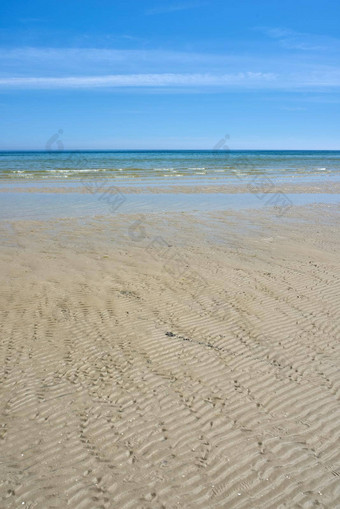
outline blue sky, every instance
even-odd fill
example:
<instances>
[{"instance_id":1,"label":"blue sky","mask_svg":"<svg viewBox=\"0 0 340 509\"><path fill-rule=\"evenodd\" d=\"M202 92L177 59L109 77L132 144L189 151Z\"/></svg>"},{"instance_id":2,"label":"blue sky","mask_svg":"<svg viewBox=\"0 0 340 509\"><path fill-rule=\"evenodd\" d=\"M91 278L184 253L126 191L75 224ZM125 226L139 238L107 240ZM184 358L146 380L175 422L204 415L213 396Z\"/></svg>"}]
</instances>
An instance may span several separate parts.
<instances>
[{"instance_id":1,"label":"blue sky","mask_svg":"<svg viewBox=\"0 0 340 509\"><path fill-rule=\"evenodd\" d=\"M2 0L0 11L0 149L44 149L47 140L61 128L65 148L110 149L212 148L224 135L229 134L229 148L288 149L339 149L340 119L340 3L335 0L223 0L166 0L126 1L118 0L70 0L66 2Z\"/></svg>"}]
</instances>

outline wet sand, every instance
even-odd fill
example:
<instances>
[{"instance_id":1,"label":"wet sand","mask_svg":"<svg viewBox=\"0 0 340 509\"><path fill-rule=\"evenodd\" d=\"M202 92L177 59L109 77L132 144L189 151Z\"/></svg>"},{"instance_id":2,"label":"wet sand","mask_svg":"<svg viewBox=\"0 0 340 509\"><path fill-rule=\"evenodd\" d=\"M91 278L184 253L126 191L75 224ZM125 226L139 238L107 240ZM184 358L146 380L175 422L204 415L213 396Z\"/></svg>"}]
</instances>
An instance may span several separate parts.
<instances>
[{"instance_id":1,"label":"wet sand","mask_svg":"<svg viewBox=\"0 0 340 509\"><path fill-rule=\"evenodd\" d=\"M142 181L134 183L128 186L120 181L116 180L102 179L99 184L105 189L112 186L124 194L140 194L144 193L153 194L165 193L170 194L195 194L199 193L208 194L218 193L233 194L240 194L253 192L256 184L251 178L247 183L217 183L213 181L198 185L193 183L176 185L168 183L161 186L159 182L155 182L149 185ZM68 182L69 186L65 186L63 182L51 182L47 185L43 182L39 182L39 186L34 183L25 182L24 186L19 183L1 181L0 193L34 193L57 194L68 194L72 193L85 194L93 194L94 188L90 181L82 183L73 179L73 181ZM273 183L274 190L269 190L271 194L278 191L289 194L290 193L296 194L307 193L317 194L321 193L336 194L340 194L340 183L331 179L327 182L314 181L294 182L291 179L286 182Z\"/></svg>"},{"instance_id":2,"label":"wet sand","mask_svg":"<svg viewBox=\"0 0 340 509\"><path fill-rule=\"evenodd\" d=\"M205 214L159 213L145 216L120 214L89 218L1 222L0 272L1 276L0 411L1 421L0 506L40 508L286 508L337 507L340 495L340 454L338 446L340 426L339 263L339 207L334 205L294 206L282 217L276 217L272 210L210 212Z\"/></svg>"}]
</instances>

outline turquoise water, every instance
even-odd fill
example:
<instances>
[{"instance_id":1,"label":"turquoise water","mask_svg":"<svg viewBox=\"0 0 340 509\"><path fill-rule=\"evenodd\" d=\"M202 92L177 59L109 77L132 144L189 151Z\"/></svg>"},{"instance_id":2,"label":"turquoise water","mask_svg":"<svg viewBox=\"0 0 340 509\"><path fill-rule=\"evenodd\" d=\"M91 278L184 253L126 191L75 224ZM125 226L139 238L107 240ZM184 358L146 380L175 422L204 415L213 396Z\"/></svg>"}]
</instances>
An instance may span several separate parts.
<instances>
[{"instance_id":1,"label":"turquoise water","mask_svg":"<svg viewBox=\"0 0 340 509\"><path fill-rule=\"evenodd\" d=\"M145 181L166 180L176 183L183 182L187 179L201 182L205 179L223 181L235 178L235 172L240 176L244 175L265 174L271 178L286 179L302 177L314 178L327 177L337 181L340 177L340 151L231 151L222 149L207 151L127 151L66 151L62 150L33 152L0 152L0 180L41 180L66 181L77 179L108 178L118 180L141 180Z\"/></svg>"},{"instance_id":2,"label":"turquoise water","mask_svg":"<svg viewBox=\"0 0 340 509\"><path fill-rule=\"evenodd\" d=\"M57 151L27 152L0 152L0 188L11 188L9 192L0 192L0 220L31 218L38 219L57 217L87 217L97 215L117 213L145 213L173 211L208 211L234 209L254 209L271 205L279 183L320 182L320 194L296 194L280 196L285 202L275 208L283 213L293 206L316 203L338 204L340 197L336 194L325 194L322 185L340 181L340 151L231 151L222 149L211 151L124 151L76 152ZM248 184L247 192L232 194L214 192L206 194L200 192L192 193L160 192L155 194L146 192L149 187L157 186L165 190L166 186L177 184L182 186L217 185L227 183ZM264 176L264 187L270 182L274 188L268 187L268 195L255 186L252 194L250 183L259 175ZM127 186L148 186L138 194L123 194L120 190ZM69 193L53 192L53 187L68 187ZM91 191L87 194L78 192L80 183ZM50 187L51 192L43 194L37 191L45 187ZM21 192L28 191L31 186L33 192ZM263 178L254 180L261 182ZM105 191L110 190L109 196Z\"/></svg>"}]
</instances>

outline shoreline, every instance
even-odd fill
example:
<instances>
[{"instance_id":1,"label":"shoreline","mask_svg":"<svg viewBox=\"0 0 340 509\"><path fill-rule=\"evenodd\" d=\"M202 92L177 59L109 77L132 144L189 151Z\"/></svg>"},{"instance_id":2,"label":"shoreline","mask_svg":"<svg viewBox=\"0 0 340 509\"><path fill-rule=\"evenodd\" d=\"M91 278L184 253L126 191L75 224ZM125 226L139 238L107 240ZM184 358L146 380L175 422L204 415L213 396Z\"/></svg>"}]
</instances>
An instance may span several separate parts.
<instances>
[{"instance_id":1,"label":"shoreline","mask_svg":"<svg viewBox=\"0 0 340 509\"><path fill-rule=\"evenodd\" d=\"M0 180L0 193L7 193L15 192L26 193L64 193L93 194L89 187L93 186L97 183L106 187L115 186L122 192L126 194L135 194L146 193L150 194L165 193L174 194L179 193L189 194L202 193L207 194L214 193L237 194L249 193L253 185L251 181L240 185L207 183L203 184L180 184L176 185L169 183L153 183L149 185L141 182L122 185L122 181L110 180L112 179L99 180L91 179L82 185L75 181L68 182L66 187L64 182L52 183L48 185L44 181L29 182L25 181L25 186L14 181L4 184ZM279 191L289 194L311 193L319 193L340 194L340 184L336 181L323 182L298 183L289 183L275 182L275 191L268 190L268 194L272 194ZM9 187L2 187L5 185Z\"/></svg>"}]
</instances>

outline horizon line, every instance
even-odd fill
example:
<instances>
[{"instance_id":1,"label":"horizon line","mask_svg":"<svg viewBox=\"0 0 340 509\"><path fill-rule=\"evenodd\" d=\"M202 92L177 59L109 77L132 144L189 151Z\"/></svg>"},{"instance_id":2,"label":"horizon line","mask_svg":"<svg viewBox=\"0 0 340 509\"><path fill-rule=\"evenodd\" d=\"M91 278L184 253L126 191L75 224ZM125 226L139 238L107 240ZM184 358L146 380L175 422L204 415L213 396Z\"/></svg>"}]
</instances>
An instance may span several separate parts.
<instances>
[{"instance_id":1,"label":"horizon line","mask_svg":"<svg viewBox=\"0 0 340 509\"><path fill-rule=\"evenodd\" d=\"M325 151L332 152L340 152L340 148L336 149L323 148L317 149L301 148L297 149L291 148L235 148L231 149L197 148L149 148L130 148L126 149L112 148L102 148L98 149L94 148L90 149L75 148L71 149L54 150L40 149L0 149L0 153L5 152L29 152L52 153L79 152L148 152L152 151L157 152L186 151L190 152L194 151L215 152L225 152L248 151L285 151L289 152L292 151L296 152L300 151L319 152Z\"/></svg>"}]
</instances>

